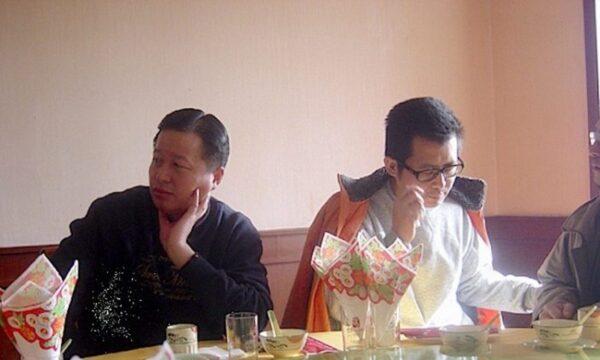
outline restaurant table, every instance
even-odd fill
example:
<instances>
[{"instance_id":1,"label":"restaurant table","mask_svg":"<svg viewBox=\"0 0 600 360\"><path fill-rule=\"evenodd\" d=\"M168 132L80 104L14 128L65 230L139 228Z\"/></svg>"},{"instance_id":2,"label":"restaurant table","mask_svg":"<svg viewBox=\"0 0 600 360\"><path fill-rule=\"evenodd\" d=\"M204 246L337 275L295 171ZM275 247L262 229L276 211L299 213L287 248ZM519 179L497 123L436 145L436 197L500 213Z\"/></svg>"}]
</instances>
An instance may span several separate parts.
<instances>
[{"instance_id":1,"label":"restaurant table","mask_svg":"<svg viewBox=\"0 0 600 360\"><path fill-rule=\"evenodd\" d=\"M433 338L416 340L410 339L402 341L400 348L392 350L383 350L367 351L359 354L350 352L346 358L371 360L396 359L459 359L463 360L472 359L541 359L545 360L564 359L600 359L600 348L586 348L574 353L567 354L534 346L532 342L536 337L533 329L505 329L499 333L490 335L487 348L475 354L454 354L446 352L442 346L440 338ZM101 360L140 360L149 358L156 354L159 347L155 346L93 357L88 359ZM311 337L342 350L342 336L340 332L309 333ZM340 351L339 353L327 353L305 357L309 359L340 360L345 359L344 353ZM217 341L199 341L199 347L220 346L225 348L225 343ZM272 359L273 357L267 354L261 353L258 359Z\"/></svg>"}]
</instances>

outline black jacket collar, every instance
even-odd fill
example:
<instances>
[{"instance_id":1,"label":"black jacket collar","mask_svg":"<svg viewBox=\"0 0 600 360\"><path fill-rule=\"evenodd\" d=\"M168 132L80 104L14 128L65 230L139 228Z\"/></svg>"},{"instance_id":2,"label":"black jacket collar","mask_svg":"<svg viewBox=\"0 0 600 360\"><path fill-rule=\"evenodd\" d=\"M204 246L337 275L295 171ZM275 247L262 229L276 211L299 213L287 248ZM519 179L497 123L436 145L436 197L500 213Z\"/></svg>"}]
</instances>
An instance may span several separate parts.
<instances>
[{"instance_id":1,"label":"black jacket collar","mask_svg":"<svg viewBox=\"0 0 600 360\"><path fill-rule=\"evenodd\" d=\"M385 185L390 178L383 166L369 175L356 179L343 175L338 175L340 184L347 192L351 201L356 202L367 200L378 190ZM485 201L485 189L486 185L483 180L463 177L457 177L451 190L448 196L457 202L467 210L479 211L483 208Z\"/></svg>"}]
</instances>

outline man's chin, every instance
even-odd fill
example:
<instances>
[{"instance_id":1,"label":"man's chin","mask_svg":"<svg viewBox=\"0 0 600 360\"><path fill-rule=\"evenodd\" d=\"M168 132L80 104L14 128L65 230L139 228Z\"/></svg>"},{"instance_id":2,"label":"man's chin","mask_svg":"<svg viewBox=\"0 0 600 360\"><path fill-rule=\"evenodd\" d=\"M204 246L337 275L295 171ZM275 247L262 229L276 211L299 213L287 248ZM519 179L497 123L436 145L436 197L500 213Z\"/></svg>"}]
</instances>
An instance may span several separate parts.
<instances>
[{"instance_id":1,"label":"man's chin","mask_svg":"<svg viewBox=\"0 0 600 360\"><path fill-rule=\"evenodd\" d=\"M159 212L167 214L173 213L175 211L175 207L171 205L168 201L166 201L153 197L152 198L152 202Z\"/></svg>"},{"instance_id":2,"label":"man's chin","mask_svg":"<svg viewBox=\"0 0 600 360\"><path fill-rule=\"evenodd\" d=\"M164 214L170 222L173 222L179 219L185 212L185 210L177 209L171 208L173 207L158 206L157 207L155 203L155 207L157 208L158 212Z\"/></svg>"},{"instance_id":3,"label":"man's chin","mask_svg":"<svg viewBox=\"0 0 600 360\"><path fill-rule=\"evenodd\" d=\"M424 203L424 206L427 208L434 208L438 206L443 202L443 198L438 198L440 199L426 199Z\"/></svg>"},{"instance_id":4,"label":"man's chin","mask_svg":"<svg viewBox=\"0 0 600 360\"><path fill-rule=\"evenodd\" d=\"M151 195L152 202L156 208L160 211L166 206L165 201L162 200L156 197L152 194Z\"/></svg>"},{"instance_id":5,"label":"man's chin","mask_svg":"<svg viewBox=\"0 0 600 360\"><path fill-rule=\"evenodd\" d=\"M437 196L426 196L424 199L424 206L427 208L434 208L438 206L445 200L446 196L444 195L441 195Z\"/></svg>"}]
</instances>

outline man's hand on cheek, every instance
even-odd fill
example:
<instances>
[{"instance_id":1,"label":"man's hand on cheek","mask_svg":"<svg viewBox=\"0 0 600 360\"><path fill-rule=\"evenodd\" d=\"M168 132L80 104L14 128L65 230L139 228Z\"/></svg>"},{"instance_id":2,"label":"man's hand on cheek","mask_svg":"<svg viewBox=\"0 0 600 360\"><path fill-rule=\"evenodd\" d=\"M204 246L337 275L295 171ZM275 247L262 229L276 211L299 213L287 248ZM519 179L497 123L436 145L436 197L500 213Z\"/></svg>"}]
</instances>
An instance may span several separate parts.
<instances>
[{"instance_id":1,"label":"man's hand on cheek","mask_svg":"<svg viewBox=\"0 0 600 360\"><path fill-rule=\"evenodd\" d=\"M169 221L167 214L159 211L159 217L160 239L162 245L169 258L178 269L185 265L194 254L194 250L187 244L187 239L194 225L202 216L206 211L208 207L208 202L210 197L209 193L203 194L201 198L199 189L196 189L191 197L189 206L184 214L177 220L173 222Z\"/></svg>"},{"instance_id":2,"label":"man's hand on cheek","mask_svg":"<svg viewBox=\"0 0 600 360\"><path fill-rule=\"evenodd\" d=\"M397 195L394 203L392 225L394 231L403 241L410 242L414 239L415 233L418 226L424 210L424 193L423 189L417 186L409 186L404 189Z\"/></svg>"}]
</instances>

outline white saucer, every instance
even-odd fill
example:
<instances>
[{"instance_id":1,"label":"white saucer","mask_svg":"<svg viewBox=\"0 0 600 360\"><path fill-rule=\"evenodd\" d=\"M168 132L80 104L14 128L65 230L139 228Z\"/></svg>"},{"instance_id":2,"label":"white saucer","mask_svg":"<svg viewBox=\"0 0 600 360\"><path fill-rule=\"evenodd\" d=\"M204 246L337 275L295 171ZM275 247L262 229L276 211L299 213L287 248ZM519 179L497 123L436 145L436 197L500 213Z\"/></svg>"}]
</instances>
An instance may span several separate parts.
<instances>
[{"instance_id":1,"label":"white saucer","mask_svg":"<svg viewBox=\"0 0 600 360\"><path fill-rule=\"evenodd\" d=\"M566 353L572 353L577 352L585 348L596 348L597 343L589 339L581 338L576 342L569 345L563 345L549 346L545 344L541 344L540 339L535 339L522 343L522 345L536 349L543 349L554 350Z\"/></svg>"}]
</instances>

